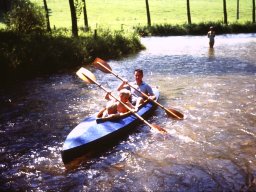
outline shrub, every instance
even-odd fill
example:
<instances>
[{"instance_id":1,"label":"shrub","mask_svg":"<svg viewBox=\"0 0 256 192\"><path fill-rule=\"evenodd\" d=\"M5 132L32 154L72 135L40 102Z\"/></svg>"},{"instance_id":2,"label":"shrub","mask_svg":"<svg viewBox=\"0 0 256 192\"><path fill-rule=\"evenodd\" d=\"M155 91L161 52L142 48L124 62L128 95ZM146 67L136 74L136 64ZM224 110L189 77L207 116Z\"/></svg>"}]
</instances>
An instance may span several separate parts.
<instances>
[{"instance_id":1,"label":"shrub","mask_svg":"<svg viewBox=\"0 0 256 192\"><path fill-rule=\"evenodd\" d=\"M207 34L207 30L208 31L210 26L214 26L215 30L217 34L232 33L255 33L256 31L256 24L248 22L244 24L237 23L233 23L228 25L224 25L221 21L217 22L210 22L204 23L204 22L196 24L171 25L169 24L154 25L150 27L144 26L139 26L135 28L135 31L142 36L160 36L181 35L202 35Z\"/></svg>"},{"instance_id":2,"label":"shrub","mask_svg":"<svg viewBox=\"0 0 256 192\"><path fill-rule=\"evenodd\" d=\"M10 11L6 13L5 20L6 18L7 29L17 32L22 33L41 32L45 31L45 18L41 8L35 5L28 0L15 0Z\"/></svg>"}]
</instances>

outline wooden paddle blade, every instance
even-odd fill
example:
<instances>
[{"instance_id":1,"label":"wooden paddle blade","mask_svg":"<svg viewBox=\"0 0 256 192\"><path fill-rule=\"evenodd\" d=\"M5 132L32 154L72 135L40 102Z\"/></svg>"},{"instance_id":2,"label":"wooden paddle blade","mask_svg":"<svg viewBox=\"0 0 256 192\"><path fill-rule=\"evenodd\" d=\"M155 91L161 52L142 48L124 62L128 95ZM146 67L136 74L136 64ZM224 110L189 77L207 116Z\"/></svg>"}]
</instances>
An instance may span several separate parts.
<instances>
[{"instance_id":1,"label":"wooden paddle blade","mask_svg":"<svg viewBox=\"0 0 256 192\"><path fill-rule=\"evenodd\" d=\"M78 77L84 81L89 84L95 84L96 78L91 72L86 69L82 67L76 72L76 73Z\"/></svg>"},{"instance_id":2,"label":"wooden paddle blade","mask_svg":"<svg viewBox=\"0 0 256 192\"><path fill-rule=\"evenodd\" d=\"M104 72L105 73L111 73L112 70L111 67L107 64L108 63L103 60L99 58L96 58L93 63L94 66L98 69Z\"/></svg>"},{"instance_id":3,"label":"wooden paddle blade","mask_svg":"<svg viewBox=\"0 0 256 192\"><path fill-rule=\"evenodd\" d=\"M160 125L152 124L151 126L159 131L163 133L167 133L167 131L159 126Z\"/></svg>"},{"instance_id":4,"label":"wooden paddle blade","mask_svg":"<svg viewBox=\"0 0 256 192\"><path fill-rule=\"evenodd\" d=\"M184 115L178 111L170 108L171 109L165 109L165 111L169 117L176 118L176 119L180 119L180 120L184 118Z\"/></svg>"}]
</instances>

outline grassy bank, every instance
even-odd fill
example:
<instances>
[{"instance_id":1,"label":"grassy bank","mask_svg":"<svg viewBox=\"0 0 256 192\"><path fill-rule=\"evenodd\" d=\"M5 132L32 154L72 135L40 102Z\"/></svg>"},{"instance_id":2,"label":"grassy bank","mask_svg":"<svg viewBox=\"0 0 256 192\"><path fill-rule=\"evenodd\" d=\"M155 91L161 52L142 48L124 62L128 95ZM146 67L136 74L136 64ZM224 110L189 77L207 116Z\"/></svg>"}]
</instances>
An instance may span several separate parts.
<instances>
[{"instance_id":1,"label":"grassy bank","mask_svg":"<svg viewBox=\"0 0 256 192\"><path fill-rule=\"evenodd\" d=\"M97 57L101 57L105 59L112 58L118 58L128 54L136 53L143 48L137 35L133 34L125 35L121 32L111 32L104 30L97 30L97 37L93 34L81 34L79 38L70 38L59 33L66 33L60 30L58 34L48 35L38 35L36 34L32 35L18 34L6 31L0 31L0 59L1 63L0 68L0 77L5 79L12 78L28 78L42 74L46 74L68 69L74 69L74 68L90 62Z\"/></svg>"},{"instance_id":2,"label":"grassy bank","mask_svg":"<svg viewBox=\"0 0 256 192\"><path fill-rule=\"evenodd\" d=\"M218 22L209 22L207 23L192 24L190 25L186 24L180 25L170 25L166 24L160 25L156 25L149 27L144 26L141 27L139 26L135 28L136 32L140 34L142 36L161 36L180 35L206 35L208 31L210 26L214 26L217 35L218 34L239 33L256 33L256 23L250 23L250 22L242 24L240 23L235 23L227 25L222 24L224 23Z\"/></svg>"}]
</instances>

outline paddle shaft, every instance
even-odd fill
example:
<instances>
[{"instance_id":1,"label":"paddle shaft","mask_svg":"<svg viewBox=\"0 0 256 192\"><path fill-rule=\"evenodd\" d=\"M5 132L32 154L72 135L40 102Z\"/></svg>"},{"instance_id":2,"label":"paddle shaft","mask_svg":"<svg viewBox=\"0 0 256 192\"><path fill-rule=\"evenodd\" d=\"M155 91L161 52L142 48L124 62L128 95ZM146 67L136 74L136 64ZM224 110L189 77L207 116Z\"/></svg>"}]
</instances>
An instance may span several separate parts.
<instances>
[{"instance_id":1,"label":"paddle shaft","mask_svg":"<svg viewBox=\"0 0 256 192\"><path fill-rule=\"evenodd\" d=\"M128 82L126 83L135 90L141 93L142 95L156 104L166 111L167 113L171 114L175 117L179 119L183 119L183 117L178 116L178 115L171 111L166 108L162 105L156 101L150 98L148 95L141 91L136 88ZM99 64L105 69L111 73L119 79L124 82L125 82L125 80L111 70L105 66L101 63L97 61L95 61ZM179 113L178 111L177 113Z\"/></svg>"},{"instance_id":2,"label":"paddle shaft","mask_svg":"<svg viewBox=\"0 0 256 192\"><path fill-rule=\"evenodd\" d=\"M153 129L157 129L158 131L167 132L165 129L161 128L154 127L154 126L149 123L139 115L133 111L124 103L119 99L110 93L110 97L111 96L118 101L124 106L131 112L139 119L144 123L148 125L149 127ZM86 77L91 81L97 85L106 92L109 93L108 90L96 81L95 81L89 77L87 75Z\"/></svg>"}]
</instances>

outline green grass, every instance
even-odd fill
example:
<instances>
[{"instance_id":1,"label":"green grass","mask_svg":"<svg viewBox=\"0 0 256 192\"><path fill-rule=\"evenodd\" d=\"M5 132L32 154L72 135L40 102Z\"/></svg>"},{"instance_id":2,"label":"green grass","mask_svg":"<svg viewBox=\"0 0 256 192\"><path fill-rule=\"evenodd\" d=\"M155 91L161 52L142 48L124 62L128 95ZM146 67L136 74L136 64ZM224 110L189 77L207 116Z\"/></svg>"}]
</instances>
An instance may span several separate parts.
<instances>
[{"instance_id":1,"label":"green grass","mask_svg":"<svg viewBox=\"0 0 256 192\"><path fill-rule=\"evenodd\" d=\"M124 29L131 29L135 26L143 26L147 25L147 21L145 5L145 0L86 0L89 26L93 29L100 26L100 27L114 29L121 29L122 24ZM186 9L186 0L149 0L149 4L150 8L152 25L161 24L169 24L174 25L179 24L183 24L187 22ZM191 15L192 23L211 22L218 22L223 20L223 0L190 0ZM71 24L69 4L67 0L48 0L48 7L52 12L50 19L51 27L55 26L56 28L65 27L69 28ZM237 22L242 23L252 20L252 0L244 0L240 1L240 19L236 20L236 0L227 0L228 19L229 23ZM81 13L78 23L79 27L83 27L83 17ZM41 6L43 1L31 0L33 2L38 2Z\"/></svg>"}]
</instances>

